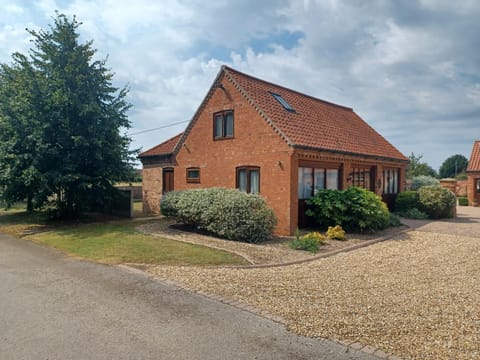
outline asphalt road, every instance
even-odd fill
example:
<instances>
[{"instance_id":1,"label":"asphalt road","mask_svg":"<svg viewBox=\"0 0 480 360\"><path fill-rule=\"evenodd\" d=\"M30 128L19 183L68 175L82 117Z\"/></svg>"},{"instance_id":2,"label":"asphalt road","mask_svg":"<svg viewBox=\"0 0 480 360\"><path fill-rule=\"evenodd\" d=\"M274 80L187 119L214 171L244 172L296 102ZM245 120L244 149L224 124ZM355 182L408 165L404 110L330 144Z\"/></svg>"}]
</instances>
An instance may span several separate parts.
<instances>
[{"instance_id":1,"label":"asphalt road","mask_svg":"<svg viewBox=\"0 0 480 360\"><path fill-rule=\"evenodd\" d=\"M21 359L49 360L60 359L293 359L376 359L366 354L352 350L331 342L299 337L287 332L283 326L234 307L186 291L139 274L132 273L118 267L95 264L66 257L58 252L29 242L0 234L0 360Z\"/></svg>"}]
</instances>

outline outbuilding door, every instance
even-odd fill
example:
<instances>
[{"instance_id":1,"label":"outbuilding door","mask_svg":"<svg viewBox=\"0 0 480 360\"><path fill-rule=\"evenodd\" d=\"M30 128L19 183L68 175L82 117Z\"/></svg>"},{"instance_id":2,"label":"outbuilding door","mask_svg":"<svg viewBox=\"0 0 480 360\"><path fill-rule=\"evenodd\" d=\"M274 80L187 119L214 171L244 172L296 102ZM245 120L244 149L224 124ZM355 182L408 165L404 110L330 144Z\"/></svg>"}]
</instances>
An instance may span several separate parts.
<instances>
[{"instance_id":1,"label":"outbuilding door","mask_svg":"<svg viewBox=\"0 0 480 360\"><path fill-rule=\"evenodd\" d=\"M164 168L162 172L163 173L162 178L162 193L164 194L166 193L174 190L174 169L172 168Z\"/></svg>"}]
</instances>

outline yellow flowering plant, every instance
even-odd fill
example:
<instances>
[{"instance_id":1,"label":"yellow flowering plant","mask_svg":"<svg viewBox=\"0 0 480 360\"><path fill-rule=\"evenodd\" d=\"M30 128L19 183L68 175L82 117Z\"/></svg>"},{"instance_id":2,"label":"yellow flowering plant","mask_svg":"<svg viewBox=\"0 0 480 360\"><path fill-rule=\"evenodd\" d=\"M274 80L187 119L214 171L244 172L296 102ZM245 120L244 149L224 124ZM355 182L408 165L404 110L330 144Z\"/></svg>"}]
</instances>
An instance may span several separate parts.
<instances>
[{"instance_id":1,"label":"yellow flowering plant","mask_svg":"<svg viewBox=\"0 0 480 360\"><path fill-rule=\"evenodd\" d=\"M331 226L329 226L327 232L326 231L326 236L331 239L339 240L343 241L346 240L346 234L342 227L339 225L337 225L333 227Z\"/></svg>"}]
</instances>

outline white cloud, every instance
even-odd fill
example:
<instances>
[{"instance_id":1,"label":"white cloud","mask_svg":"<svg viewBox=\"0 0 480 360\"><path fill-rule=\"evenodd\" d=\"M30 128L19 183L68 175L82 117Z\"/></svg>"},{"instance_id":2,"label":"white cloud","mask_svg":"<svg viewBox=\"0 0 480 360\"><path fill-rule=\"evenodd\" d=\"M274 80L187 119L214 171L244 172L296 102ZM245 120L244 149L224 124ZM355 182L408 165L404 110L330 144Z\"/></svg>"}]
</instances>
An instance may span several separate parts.
<instances>
[{"instance_id":1,"label":"white cloud","mask_svg":"<svg viewBox=\"0 0 480 360\"><path fill-rule=\"evenodd\" d=\"M27 1L9 2L0 17L0 60L8 62L11 51L26 51L30 45L24 28L46 28L56 9L69 15L75 14L83 24L80 28L82 40L93 39L100 58L109 55L108 64L116 74L114 83L121 87L129 82L131 88L130 99L134 107L130 113L135 132L189 119L199 105L223 62L240 70L324 99L353 107L359 114L405 153L424 153L424 158L437 168L446 157L454 153L463 153L468 157L474 138L480 137L480 51L479 25L480 5L477 1L422 0L418 3L390 1L361 2L306 0L225 1L219 0L204 2L191 1L105 0L41 0L32 5ZM180 125L134 137L134 146L148 148L183 130L184 126ZM277 37L284 32L299 32L304 35L295 43L285 47Z\"/></svg>"}]
</instances>

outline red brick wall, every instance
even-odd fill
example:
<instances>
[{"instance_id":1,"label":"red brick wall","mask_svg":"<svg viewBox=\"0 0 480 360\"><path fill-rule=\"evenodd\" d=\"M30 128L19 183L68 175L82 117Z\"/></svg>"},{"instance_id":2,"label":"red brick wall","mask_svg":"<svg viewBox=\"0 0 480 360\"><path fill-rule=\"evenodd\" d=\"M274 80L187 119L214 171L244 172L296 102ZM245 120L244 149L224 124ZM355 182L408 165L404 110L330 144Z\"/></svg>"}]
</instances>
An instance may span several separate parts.
<instances>
[{"instance_id":1,"label":"red brick wall","mask_svg":"<svg viewBox=\"0 0 480 360\"><path fill-rule=\"evenodd\" d=\"M144 167L142 171L143 205L143 212L146 214L160 214L160 200L162 193L162 168L158 166Z\"/></svg>"},{"instance_id":2,"label":"red brick wall","mask_svg":"<svg viewBox=\"0 0 480 360\"><path fill-rule=\"evenodd\" d=\"M455 191L457 196L467 196L467 186L468 180L458 180L457 183L456 187L456 191Z\"/></svg>"},{"instance_id":3,"label":"red brick wall","mask_svg":"<svg viewBox=\"0 0 480 360\"><path fill-rule=\"evenodd\" d=\"M290 220L292 215L291 206L291 191L290 180L291 166L290 162L292 150L280 136L275 132L232 84L224 78L222 82L224 89L216 88L213 94L207 101L176 158L178 164L175 168L175 190L191 188L221 187L236 188L236 167L245 165L260 166L260 193L275 212L278 222L275 232L279 234L291 234ZM234 139L213 140L213 114L223 110L234 110ZM200 167L200 184L190 184L186 182L186 171L188 167Z\"/></svg>"},{"instance_id":4,"label":"red brick wall","mask_svg":"<svg viewBox=\"0 0 480 360\"><path fill-rule=\"evenodd\" d=\"M480 194L476 194L476 187L475 180L479 178L480 178L480 172L476 173L470 173L468 174L467 187L467 195L470 207L471 206L478 206L480 202Z\"/></svg>"}]
</instances>

